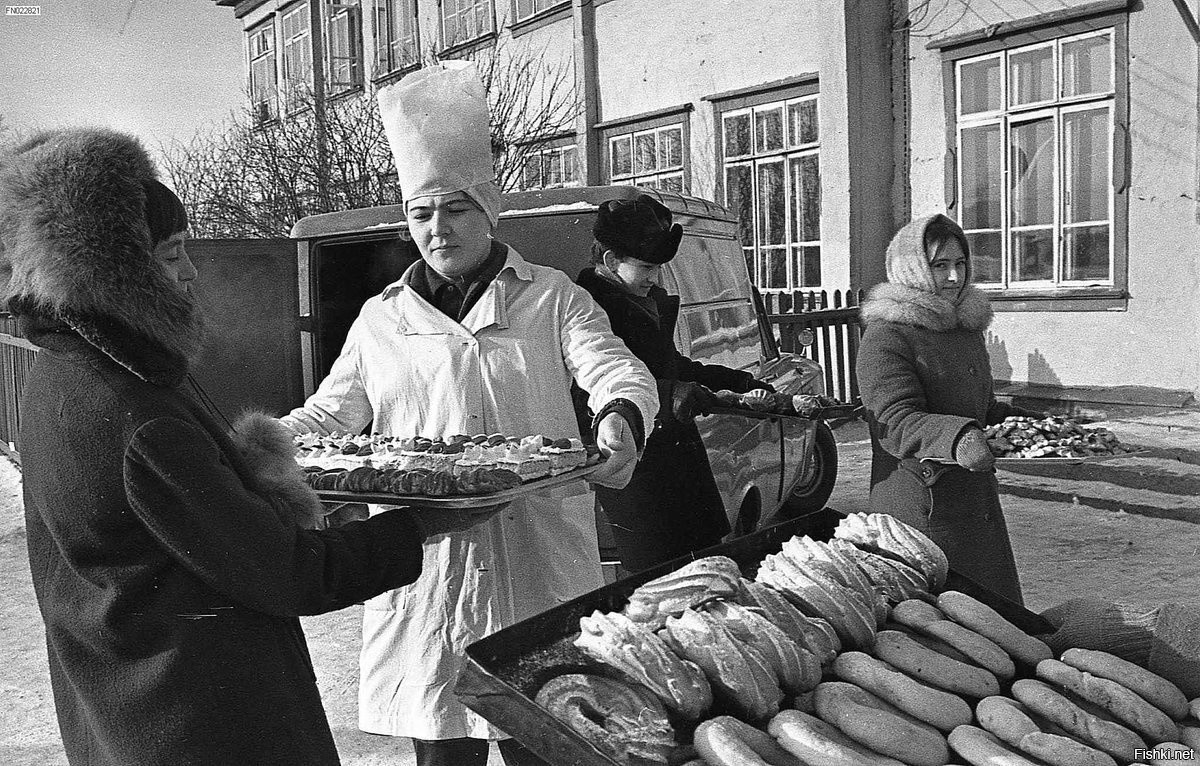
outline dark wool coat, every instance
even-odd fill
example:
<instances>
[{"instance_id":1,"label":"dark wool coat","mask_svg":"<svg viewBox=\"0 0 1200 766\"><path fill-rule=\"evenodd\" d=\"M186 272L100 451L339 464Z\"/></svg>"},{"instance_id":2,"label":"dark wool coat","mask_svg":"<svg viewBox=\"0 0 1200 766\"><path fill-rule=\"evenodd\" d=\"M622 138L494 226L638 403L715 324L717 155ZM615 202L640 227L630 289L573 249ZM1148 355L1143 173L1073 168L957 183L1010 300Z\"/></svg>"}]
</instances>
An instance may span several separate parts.
<instances>
[{"instance_id":1,"label":"dark wool coat","mask_svg":"<svg viewBox=\"0 0 1200 766\"><path fill-rule=\"evenodd\" d=\"M755 380L749 373L694 361L678 353L674 336L681 300L655 285L646 299L638 298L599 274L592 268L583 269L576 282L590 293L607 314L614 332L648 368L659 384L660 410L647 439L644 452L629 484L621 490L595 487L602 506L611 523L622 562L628 571L638 571L720 542L729 529L727 517L699 432L693 420L678 421L672 417L671 390L676 381L697 382L713 390L747 391Z\"/></svg>"},{"instance_id":2,"label":"dark wool coat","mask_svg":"<svg viewBox=\"0 0 1200 766\"><path fill-rule=\"evenodd\" d=\"M148 766L339 763L298 617L338 609L414 580L420 570L421 536L406 513L396 511L335 530L303 530L294 520L310 515L312 497L293 475L277 473L291 441L274 420L249 420L236 445L186 390L185 373L201 333L188 297L164 278L151 260L138 190L153 170L136 141L107 132L71 131L41 137L0 161L0 240L12 303L28 338L42 349L23 389L21 442L27 534L32 580L45 625L51 681L67 759L74 766ZM100 291L76 282L80 272L102 280Z\"/></svg>"},{"instance_id":3,"label":"dark wool coat","mask_svg":"<svg viewBox=\"0 0 1200 766\"><path fill-rule=\"evenodd\" d=\"M945 550L952 568L1017 603L1022 597L994 473L973 473L956 465L921 462L924 457L953 462L953 447L960 433L969 425L984 426L1004 419L1012 410L994 399L990 366L982 332L992 320L986 295L968 286L958 306L938 295L902 285L885 283L875 286L861 307L861 321L867 327L858 351L857 374L871 432L873 451L870 504L871 512L889 513L923 531Z\"/></svg>"}]
</instances>

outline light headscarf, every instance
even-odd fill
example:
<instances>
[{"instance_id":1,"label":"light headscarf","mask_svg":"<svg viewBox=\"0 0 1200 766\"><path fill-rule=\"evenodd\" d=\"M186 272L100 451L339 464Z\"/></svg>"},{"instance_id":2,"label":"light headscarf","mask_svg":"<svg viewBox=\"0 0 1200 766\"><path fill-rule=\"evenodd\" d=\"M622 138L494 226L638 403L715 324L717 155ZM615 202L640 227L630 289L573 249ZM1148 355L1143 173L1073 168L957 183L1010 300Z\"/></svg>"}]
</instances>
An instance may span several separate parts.
<instances>
[{"instance_id":1,"label":"light headscarf","mask_svg":"<svg viewBox=\"0 0 1200 766\"><path fill-rule=\"evenodd\" d=\"M888 281L932 294L938 294L925 244L926 231L936 222L939 228L958 239L967 258L967 267L964 286L970 283L970 259L968 242L961 228L953 220L939 213L918 217L901 228L893 238L887 250L885 264ZM959 300L965 292L960 289Z\"/></svg>"}]
</instances>

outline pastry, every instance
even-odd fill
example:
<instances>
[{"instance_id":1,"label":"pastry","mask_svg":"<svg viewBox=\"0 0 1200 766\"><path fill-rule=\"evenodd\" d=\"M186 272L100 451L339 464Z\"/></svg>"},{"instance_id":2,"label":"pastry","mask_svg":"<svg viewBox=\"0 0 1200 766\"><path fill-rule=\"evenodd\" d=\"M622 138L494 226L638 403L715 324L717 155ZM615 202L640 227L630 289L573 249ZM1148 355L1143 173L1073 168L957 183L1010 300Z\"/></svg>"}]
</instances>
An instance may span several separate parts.
<instances>
[{"instance_id":1,"label":"pastry","mask_svg":"<svg viewBox=\"0 0 1200 766\"><path fill-rule=\"evenodd\" d=\"M695 560L672 572L643 584L634 590L623 612L632 620L649 625L653 630L663 626L667 617L713 599L731 597L737 592L740 570L736 562L726 556L711 556Z\"/></svg>"},{"instance_id":2,"label":"pastry","mask_svg":"<svg viewBox=\"0 0 1200 766\"><path fill-rule=\"evenodd\" d=\"M644 687L591 674L573 673L556 676L542 686L535 698L536 703L577 732L603 752L622 764L666 764L676 745L673 731L662 703Z\"/></svg>"}]
</instances>

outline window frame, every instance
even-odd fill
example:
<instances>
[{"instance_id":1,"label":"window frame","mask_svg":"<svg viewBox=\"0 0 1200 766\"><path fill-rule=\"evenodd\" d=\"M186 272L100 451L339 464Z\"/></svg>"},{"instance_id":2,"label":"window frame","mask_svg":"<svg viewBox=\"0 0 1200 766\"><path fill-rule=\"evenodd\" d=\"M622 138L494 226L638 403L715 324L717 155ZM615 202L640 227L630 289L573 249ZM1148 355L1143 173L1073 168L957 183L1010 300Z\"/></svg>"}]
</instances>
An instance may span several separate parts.
<instances>
[{"instance_id":1,"label":"window frame","mask_svg":"<svg viewBox=\"0 0 1200 766\"><path fill-rule=\"evenodd\" d=\"M523 166L518 180L517 191L534 191L548 189L579 187L583 185L583 181L578 171L579 165L579 149L574 133L561 136L524 147ZM574 172L571 178L555 184L544 185L544 158L551 154L558 154L561 162L567 153L574 153ZM526 185L526 166L532 158L537 158L539 163L539 185Z\"/></svg>"},{"instance_id":2,"label":"window frame","mask_svg":"<svg viewBox=\"0 0 1200 766\"><path fill-rule=\"evenodd\" d=\"M326 97L336 98L362 89L364 78L363 72L365 54L362 31L362 9L361 0L336 0L322 4L322 21L325 88ZM335 82L334 76L335 66L333 51L333 26L340 18L345 18L347 38L345 42L350 55L342 57L349 65L349 79L345 82Z\"/></svg>"},{"instance_id":3,"label":"window frame","mask_svg":"<svg viewBox=\"0 0 1200 766\"><path fill-rule=\"evenodd\" d=\"M321 0L302 0L279 11L279 31L281 74L280 81L283 85L282 94L285 111L288 115L296 114L304 108L303 98L297 103L293 82L308 88L310 92L313 88L312 33L310 2L317 2ZM288 55L292 47L297 45L303 46L301 57L307 57L308 65L300 80L293 81L288 75ZM289 19L299 14L304 20L304 33L288 38L286 31L286 26Z\"/></svg>"},{"instance_id":4,"label":"window frame","mask_svg":"<svg viewBox=\"0 0 1200 766\"><path fill-rule=\"evenodd\" d=\"M442 54L451 53L467 48L496 35L497 25L495 0L438 0L438 27L440 35ZM487 22L487 28L479 30L475 35L461 39L452 39L447 35L446 22L446 9L448 3L455 3L456 16L462 16L459 4L464 3L470 3L473 9L481 5L486 5L485 15Z\"/></svg>"},{"instance_id":5,"label":"window frame","mask_svg":"<svg viewBox=\"0 0 1200 766\"><path fill-rule=\"evenodd\" d=\"M275 18L273 14L256 25L246 30L246 47L248 64L250 101L254 125L265 125L277 119L279 112L279 66L277 32L275 25ZM255 74L255 63L268 58L270 62L269 70L270 76L269 97L263 100L256 99ZM270 46L262 53L256 54L254 48L255 40L258 36L267 41ZM264 114L259 113L260 103L267 108Z\"/></svg>"},{"instance_id":6,"label":"window frame","mask_svg":"<svg viewBox=\"0 0 1200 766\"><path fill-rule=\"evenodd\" d=\"M813 72L794 77L706 97L713 104L716 198L728 207L726 173L729 167L750 167L753 192L752 213L755 244L747 266L753 282L762 293L785 293L822 289L824 245L823 231L820 225L823 209L822 137L820 131L821 96L819 77ZM799 232L793 236L793 206L799 203L799 197L789 197L787 191L792 183L792 166L806 157L817 157L818 205L817 225L819 240L801 240ZM758 195L759 168L778 161L782 165L784 187L783 242L779 245L764 245L761 241L762 209ZM808 101L815 101L818 128L816 140L791 145L788 133L789 106ZM755 113L778 104L782 117L779 148L758 150L759 133ZM725 120L742 114L749 115L750 153L730 157L726 155ZM780 250L785 262L785 287L766 287L761 276L764 248ZM792 248L818 247L817 283L810 285L803 277L803 256L793 257Z\"/></svg>"},{"instance_id":7,"label":"window frame","mask_svg":"<svg viewBox=\"0 0 1200 766\"><path fill-rule=\"evenodd\" d=\"M1001 220L1002 259L1009 257L1009 245L1003 242L1011 233L1009 202L1011 131L1014 116L1018 124L1037 114L1052 113L1055 127L1054 236L1060 240L1056 247L1053 280L1038 282L1003 282L1008 265L1002 262L1002 282L981 284L998 311L1057 311L1124 310L1128 308L1129 142L1129 12L1125 2L1108 1L1077 7L1072 15L1057 12L1011 24L1007 33L987 35L971 31L927 46L941 51L947 147L945 208L957 221L962 219L962 195L961 130L988 124L1001 126ZM1109 166L1107 190L1109 207L1111 280L1063 280L1066 259L1062 251L1064 209L1062 203L1066 151L1063 146L1063 115L1107 107ZM1062 44L1111 32L1110 91L1063 97ZM1054 99L1015 106L1010 105L1008 60L1012 53L1030 50L1042 45L1054 46ZM963 64L998 56L1001 63L1001 109L960 116L959 71Z\"/></svg>"},{"instance_id":8,"label":"window frame","mask_svg":"<svg viewBox=\"0 0 1200 766\"><path fill-rule=\"evenodd\" d=\"M376 0L372 17L374 40L372 80L376 82L381 82L419 68L421 64L421 39L419 19L419 0ZM396 20L406 17L411 28L411 57L405 58L397 50L401 41L394 36L396 29ZM405 12L411 9L411 15ZM381 15L384 21L381 26Z\"/></svg>"},{"instance_id":9,"label":"window frame","mask_svg":"<svg viewBox=\"0 0 1200 766\"><path fill-rule=\"evenodd\" d=\"M600 122L595 125L600 137L601 171L603 183L637 185L638 178L658 181L665 177L679 177L681 188L677 193L685 195L690 194L692 180L691 157L691 135L690 114L693 108L691 102L651 112ZM635 160L633 150L636 135L654 134L657 154L657 136L659 132L679 127L680 133L680 166L672 166L669 170L644 173L634 172L613 176L612 147L614 141L629 136L631 149L630 166L632 172Z\"/></svg>"}]
</instances>

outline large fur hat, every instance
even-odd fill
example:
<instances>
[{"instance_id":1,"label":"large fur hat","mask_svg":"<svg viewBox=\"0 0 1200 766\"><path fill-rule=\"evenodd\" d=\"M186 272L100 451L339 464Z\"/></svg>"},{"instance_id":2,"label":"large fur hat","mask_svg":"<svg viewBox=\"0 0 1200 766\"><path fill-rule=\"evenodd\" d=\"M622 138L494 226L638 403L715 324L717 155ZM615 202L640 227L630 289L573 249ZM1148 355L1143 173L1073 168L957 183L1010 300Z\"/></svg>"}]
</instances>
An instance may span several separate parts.
<instances>
[{"instance_id":1,"label":"large fur hat","mask_svg":"<svg viewBox=\"0 0 1200 766\"><path fill-rule=\"evenodd\" d=\"M684 230L680 224L672 224L672 213L667 207L648 195L642 194L631 200L609 200L600 204L592 235L600 244L615 251L618 255L635 258L653 264L662 264L668 262L676 255Z\"/></svg>"},{"instance_id":2,"label":"large fur hat","mask_svg":"<svg viewBox=\"0 0 1200 766\"><path fill-rule=\"evenodd\" d=\"M153 377L126 353L148 341L182 366L198 352L204 332L192 297L179 289L153 262L153 245L146 215L147 185L154 181L157 173L144 147L133 137L104 129L71 129L40 132L0 153L0 277L4 300L16 314L35 314L64 322L132 371L148 379Z\"/></svg>"}]
</instances>

